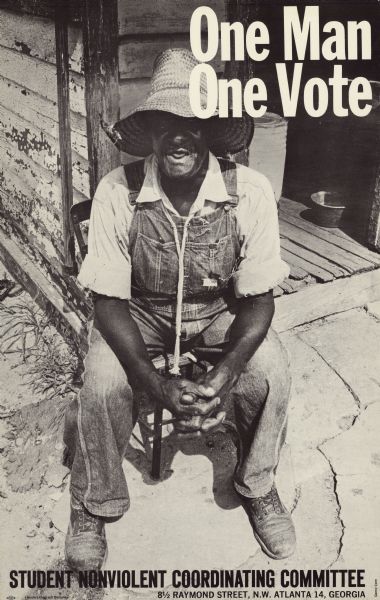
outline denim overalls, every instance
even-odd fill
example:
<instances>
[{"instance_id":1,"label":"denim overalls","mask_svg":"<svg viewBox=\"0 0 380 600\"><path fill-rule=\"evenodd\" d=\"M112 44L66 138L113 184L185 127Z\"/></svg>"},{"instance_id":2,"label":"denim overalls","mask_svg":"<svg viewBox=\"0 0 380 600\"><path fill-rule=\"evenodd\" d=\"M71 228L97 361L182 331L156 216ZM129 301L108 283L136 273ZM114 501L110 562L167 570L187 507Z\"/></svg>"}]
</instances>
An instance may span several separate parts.
<instances>
[{"instance_id":1,"label":"denim overalls","mask_svg":"<svg viewBox=\"0 0 380 600\"><path fill-rule=\"evenodd\" d=\"M135 210L130 230L130 250L132 269L132 294L135 301L151 311L176 321L179 328L182 321L203 319L217 314L233 303L234 297L231 287L231 276L238 263L240 248L236 224L236 210L239 198L236 193L236 165L226 160L219 160L220 165L227 191L230 197L210 214L203 217L197 216L185 217L169 214L161 199L151 203L136 204L136 198L143 181L143 161L126 166L125 171L130 191L129 199ZM177 355L179 350L177 343Z\"/></svg>"}]
</instances>

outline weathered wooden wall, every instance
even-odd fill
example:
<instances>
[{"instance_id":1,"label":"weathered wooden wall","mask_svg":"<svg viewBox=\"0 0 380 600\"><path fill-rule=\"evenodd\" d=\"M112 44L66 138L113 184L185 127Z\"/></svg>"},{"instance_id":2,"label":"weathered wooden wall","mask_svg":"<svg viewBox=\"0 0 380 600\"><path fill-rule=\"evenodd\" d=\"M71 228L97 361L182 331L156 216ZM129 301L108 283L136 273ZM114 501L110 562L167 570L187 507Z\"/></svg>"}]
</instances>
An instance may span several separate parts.
<instances>
[{"instance_id":1,"label":"weathered wooden wall","mask_svg":"<svg viewBox=\"0 0 380 600\"><path fill-rule=\"evenodd\" d=\"M56 54L53 12L49 3L35 3L39 10L29 9L35 15L27 14L29 4L19 0L15 3L2 1L0 11L0 179L1 211L20 235L38 250L47 262L59 270L63 258L62 219L56 68ZM198 0L185 4L172 0L153 2L147 0L118 0L120 101L120 116L124 115L139 102L147 92L154 59L158 52L168 47L181 46L189 47L189 25L192 11L203 2ZM74 203L90 196L86 118L85 87L81 25L72 23L69 30L69 56L71 72L70 90L73 168ZM208 3L222 20L225 16L225 0L213 0ZM80 17L79 11L74 17Z\"/></svg>"},{"instance_id":2,"label":"weathered wooden wall","mask_svg":"<svg viewBox=\"0 0 380 600\"><path fill-rule=\"evenodd\" d=\"M62 214L60 180L59 132L57 107L56 54L53 14L47 9L41 13L47 17L26 14L27 6L19 1L14 5L17 10L9 10L13 3L2 1L0 11L0 188L2 212L24 238L28 239L47 261L59 269L62 258ZM186 4L171 0L153 3L149 0L118 0L119 37L120 115L124 115L139 102L147 92L154 59L159 51L172 46L189 46L189 24L192 11L203 2L199 0ZM73 166L74 203L89 196L89 172L87 140L82 37L80 25L72 24L69 30L69 54L71 73L70 90ZM221 19L225 18L225 0L213 0L209 3Z\"/></svg>"},{"instance_id":3,"label":"weathered wooden wall","mask_svg":"<svg viewBox=\"0 0 380 600\"><path fill-rule=\"evenodd\" d=\"M54 3L49 0L0 0L0 225L43 272L49 281L55 283L71 306L82 306L74 278L63 274L62 267L64 260L63 219L60 168L61 164L59 138ZM181 3L176 0L162 0L156 3L149 0L118 0L118 35L120 115L124 115L137 105L148 90L153 63L158 52L169 47L189 47L189 25L192 12L203 0ZM73 201L78 202L90 197L89 160L88 125L86 121L86 104L89 100L85 85L84 56L81 18L85 14L76 0L68 0L67 7L71 22L68 41L70 68L70 107L73 189ZM222 20L225 16L225 0L210 0L207 4L213 8ZM222 65L214 62L215 67L221 72Z\"/></svg>"},{"instance_id":4,"label":"weathered wooden wall","mask_svg":"<svg viewBox=\"0 0 380 600\"><path fill-rule=\"evenodd\" d=\"M0 201L3 226L21 239L24 251L39 255L45 264L51 265L59 274L63 258L62 209L60 171L59 128L58 123L55 32L53 19L33 16L1 8L0 13ZM71 124L72 132L74 203L89 196L88 164L82 55L82 38L80 25L71 25L69 31Z\"/></svg>"}]
</instances>

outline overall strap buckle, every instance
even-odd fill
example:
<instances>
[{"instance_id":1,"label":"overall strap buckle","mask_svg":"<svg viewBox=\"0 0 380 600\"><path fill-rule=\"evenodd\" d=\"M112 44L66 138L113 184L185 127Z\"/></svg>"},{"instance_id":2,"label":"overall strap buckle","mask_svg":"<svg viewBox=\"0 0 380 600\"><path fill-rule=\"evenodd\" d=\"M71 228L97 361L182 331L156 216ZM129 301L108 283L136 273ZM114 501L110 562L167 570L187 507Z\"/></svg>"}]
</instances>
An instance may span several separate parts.
<instances>
[{"instance_id":1,"label":"overall strap buckle","mask_svg":"<svg viewBox=\"0 0 380 600\"><path fill-rule=\"evenodd\" d=\"M136 205L137 198L141 190L144 181L145 175L144 164L145 166L145 158L137 161L124 165L124 170L128 186L129 192L129 201L132 206Z\"/></svg>"}]
</instances>

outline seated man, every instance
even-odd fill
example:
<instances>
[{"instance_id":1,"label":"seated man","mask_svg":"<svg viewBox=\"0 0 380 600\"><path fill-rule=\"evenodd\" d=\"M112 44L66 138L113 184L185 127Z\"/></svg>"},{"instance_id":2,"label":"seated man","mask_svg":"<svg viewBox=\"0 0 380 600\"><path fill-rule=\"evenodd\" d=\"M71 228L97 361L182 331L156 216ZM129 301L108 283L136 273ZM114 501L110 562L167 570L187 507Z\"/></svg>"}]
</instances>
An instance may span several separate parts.
<instances>
[{"instance_id":1,"label":"seated man","mask_svg":"<svg viewBox=\"0 0 380 600\"><path fill-rule=\"evenodd\" d=\"M78 279L82 285L94 292L95 316L85 367L83 386L74 411L67 412L65 438L71 469L71 516L66 542L66 559L73 570L101 568L106 552L104 521L118 519L129 507L128 488L121 465L135 419L134 390L139 388L172 412L180 435L201 434L223 423L226 401L234 404L241 451L233 480L257 539L264 551L273 558L287 558L295 549L295 533L290 514L280 501L273 479L285 433L290 383L286 353L270 326L274 311L273 289L289 272L281 259L276 204L270 184L264 176L244 166L214 157L240 151L252 138L253 124L249 117L200 120L193 117L188 96L190 71L197 63L189 50L169 49L156 58L150 93L145 102L112 129L121 149L147 159L114 170L101 180L93 202L89 234L89 249ZM180 352L191 350L211 363L212 369L196 381L161 376L154 368L151 358L174 349L173 375L177 375Z\"/></svg>"}]
</instances>

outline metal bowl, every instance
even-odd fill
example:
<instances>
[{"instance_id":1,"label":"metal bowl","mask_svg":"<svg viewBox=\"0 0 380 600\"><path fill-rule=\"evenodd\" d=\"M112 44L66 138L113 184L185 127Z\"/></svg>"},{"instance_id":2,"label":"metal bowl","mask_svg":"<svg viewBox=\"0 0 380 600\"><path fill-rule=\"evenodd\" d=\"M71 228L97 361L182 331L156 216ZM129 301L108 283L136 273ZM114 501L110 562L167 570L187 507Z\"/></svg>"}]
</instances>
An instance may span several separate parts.
<instances>
[{"instance_id":1,"label":"metal bowl","mask_svg":"<svg viewBox=\"0 0 380 600\"><path fill-rule=\"evenodd\" d=\"M346 207L341 194L337 192L327 191L319 191L311 195L311 199L313 204L312 213L313 221L318 225L325 227L339 227L343 213Z\"/></svg>"}]
</instances>

